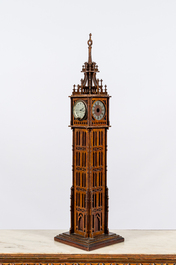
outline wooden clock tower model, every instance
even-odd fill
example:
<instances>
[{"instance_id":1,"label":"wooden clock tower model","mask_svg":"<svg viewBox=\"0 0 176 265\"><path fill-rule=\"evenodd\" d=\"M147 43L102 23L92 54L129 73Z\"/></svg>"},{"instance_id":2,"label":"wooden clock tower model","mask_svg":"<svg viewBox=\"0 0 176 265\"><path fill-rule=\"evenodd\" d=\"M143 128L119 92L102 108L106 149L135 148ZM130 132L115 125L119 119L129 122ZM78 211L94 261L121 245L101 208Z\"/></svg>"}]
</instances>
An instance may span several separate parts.
<instances>
[{"instance_id":1,"label":"wooden clock tower model","mask_svg":"<svg viewBox=\"0 0 176 265\"><path fill-rule=\"evenodd\" d=\"M124 241L124 238L108 231L108 199L107 176L107 131L109 128L109 99L110 97L107 92L106 84L104 90L102 84L102 80L97 79L96 75L99 71L96 63L92 61L91 51L92 45L91 35L90 33L88 43L88 62L85 62L82 67L82 71L84 74L84 79L81 79L81 85L77 85L77 90L73 85L73 92L71 96L71 126L73 133L73 176L71 192L71 224L70 231L56 236L54 239L57 241L86 250L91 250Z\"/></svg>"}]
</instances>

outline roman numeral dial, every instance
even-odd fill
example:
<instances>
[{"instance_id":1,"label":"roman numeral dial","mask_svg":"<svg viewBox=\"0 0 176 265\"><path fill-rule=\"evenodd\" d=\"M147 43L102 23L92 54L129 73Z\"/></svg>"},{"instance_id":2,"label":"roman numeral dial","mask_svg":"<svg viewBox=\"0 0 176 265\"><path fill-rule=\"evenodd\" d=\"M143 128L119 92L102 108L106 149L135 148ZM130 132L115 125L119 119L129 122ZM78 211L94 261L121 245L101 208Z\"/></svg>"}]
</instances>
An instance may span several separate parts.
<instances>
[{"instance_id":1,"label":"roman numeral dial","mask_svg":"<svg viewBox=\"0 0 176 265\"><path fill-rule=\"evenodd\" d=\"M87 105L83 102L85 101L79 100L77 101L76 102L73 107L73 114L75 118L75 119L82 120L85 118L87 109L86 106Z\"/></svg>"},{"instance_id":2,"label":"roman numeral dial","mask_svg":"<svg viewBox=\"0 0 176 265\"><path fill-rule=\"evenodd\" d=\"M97 120L100 120L104 117L105 113L105 107L102 101L98 100L96 101L95 101L92 107L92 113L93 117Z\"/></svg>"}]
</instances>

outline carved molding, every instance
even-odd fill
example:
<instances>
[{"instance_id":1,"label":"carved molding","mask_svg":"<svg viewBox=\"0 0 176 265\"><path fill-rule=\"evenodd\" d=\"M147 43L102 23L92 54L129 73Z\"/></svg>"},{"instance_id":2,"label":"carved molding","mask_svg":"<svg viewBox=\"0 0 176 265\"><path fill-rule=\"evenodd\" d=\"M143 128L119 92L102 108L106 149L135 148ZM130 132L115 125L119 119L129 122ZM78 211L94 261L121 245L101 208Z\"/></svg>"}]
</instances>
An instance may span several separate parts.
<instances>
[{"instance_id":1,"label":"carved molding","mask_svg":"<svg viewBox=\"0 0 176 265\"><path fill-rule=\"evenodd\" d=\"M93 147L93 151L100 151L104 149L101 147Z\"/></svg>"},{"instance_id":2,"label":"carved molding","mask_svg":"<svg viewBox=\"0 0 176 265\"><path fill-rule=\"evenodd\" d=\"M77 191L81 191L86 192L86 189L77 187L76 188Z\"/></svg>"},{"instance_id":3,"label":"carved molding","mask_svg":"<svg viewBox=\"0 0 176 265\"><path fill-rule=\"evenodd\" d=\"M70 262L56 263L37 263L37 265L51 265L51 264L53 265L112 265L112 264L113 263L107 262L103 262L104 263L100 262L93 263L91 262L92 263L86 262L80 262L82 263L78 262L77 264L76 260L74 263ZM116 261L113 265L144 265L149 265L149 264L149 263L144 262L140 263L116 263ZM0 265L29 265L27 264L32 265L36 265L36 263L33 263L29 262L27 263L0 263ZM161 263L155 263L151 262L150 265L163 265L163 263L159 262ZM176 265L176 263L164 263L164 265Z\"/></svg>"},{"instance_id":4,"label":"carved molding","mask_svg":"<svg viewBox=\"0 0 176 265\"><path fill-rule=\"evenodd\" d=\"M104 169L102 168L93 168L93 171L102 171Z\"/></svg>"},{"instance_id":5,"label":"carved molding","mask_svg":"<svg viewBox=\"0 0 176 265\"><path fill-rule=\"evenodd\" d=\"M79 263L72 263L69 262L65 263L52 263L52 265L67 265L65 264L74 265L102 265L102 263L81 263L83 262ZM113 265L149 265L148 263L147 263L142 262L142 263L138 264L140 263L113 263ZM36 263L0 263L0 265L28 265L28 264L32 265L36 265ZM163 265L163 263L151 263L149 264L152 265ZM51 263L40 263L37 265L51 265ZM164 265L175 265L175 263L164 263ZM103 263L103 265L112 265L112 263L108 263L107 262Z\"/></svg>"},{"instance_id":6,"label":"carved molding","mask_svg":"<svg viewBox=\"0 0 176 265\"><path fill-rule=\"evenodd\" d=\"M102 211L102 207L100 208L96 208L92 209L92 212L101 212Z\"/></svg>"},{"instance_id":7,"label":"carved molding","mask_svg":"<svg viewBox=\"0 0 176 265\"><path fill-rule=\"evenodd\" d=\"M86 168L76 167L76 170L79 171L86 171Z\"/></svg>"},{"instance_id":8,"label":"carved molding","mask_svg":"<svg viewBox=\"0 0 176 265\"><path fill-rule=\"evenodd\" d=\"M76 211L81 212L86 212L86 209L82 208L76 207Z\"/></svg>"},{"instance_id":9,"label":"carved molding","mask_svg":"<svg viewBox=\"0 0 176 265\"><path fill-rule=\"evenodd\" d=\"M75 262L77 261L73 262L75 263L69 262L64 263L66 262L59 263L61 262L55 263L42 263L44 262L37 263L33 263L29 262L25 263L0 263L0 265L29 265L27 264L32 265L52 265L50 264L55 265L113 265L111 264L116 265L150 265L148 264L153 265L176 265L176 263L160 263L162 262L158 263L159 262L155 263L154 262L150 263L143 262L139 263L126 263L112 262L114 263L106 262L90 262L92 263L86 262Z\"/></svg>"},{"instance_id":10,"label":"carved molding","mask_svg":"<svg viewBox=\"0 0 176 265\"><path fill-rule=\"evenodd\" d=\"M91 264L94 265L102 264L107 265L113 264L114 265L150 265L176 265L176 255L172 254L133 254L92 254L90 252L86 254L4 254L0 253L0 265L25 265L29 264L32 265L36 264L45 265L50 265L69 264L74 265L78 264L87 265Z\"/></svg>"},{"instance_id":11,"label":"carved molding","mask_svg":"<svg viewBox=\"0 0 176 265\"><path fill-rule=\"evenodd\" d=\"M86 151L86 147L76 147L76 150L81 150Z\"/></svg>"},{"instance_id":12,"label":"carved molding","mask_svg":"<svg viewBox=\"0 0 176 265\"><path fill-rule=\"evenodd\" d=\"M102 191L102 188L96 188L92 189L92 192L95 192Z\"/></svg>"}]
</instances>

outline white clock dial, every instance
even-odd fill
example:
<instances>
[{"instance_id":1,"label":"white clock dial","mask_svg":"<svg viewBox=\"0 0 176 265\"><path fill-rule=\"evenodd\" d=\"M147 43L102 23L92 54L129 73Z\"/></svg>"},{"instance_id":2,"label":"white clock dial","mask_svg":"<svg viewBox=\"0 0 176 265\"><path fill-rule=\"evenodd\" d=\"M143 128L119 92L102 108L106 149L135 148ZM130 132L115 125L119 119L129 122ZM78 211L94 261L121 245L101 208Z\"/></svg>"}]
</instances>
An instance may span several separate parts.
<instances>
[{"instance_id":1,"label":"white clock dial","mask_svg":"<svg viewBox=\"0 0 176 265\"><path fill-rule=\"evenodd\" d=\"M77 100L73 107L73 114L76 119L83 120L81 119L85 118L86 114L86 105L82 100L78 100L78 102Z\"/></svg>"},{"instance_id":2,"label":"white clock dial","mask_svg":"<svg viewBox=\"0 0 176 265\"><path fill-rule=\"evenodd\" d=\"M94 105L93 103L92 112L93 116L96 120L100 120L104 117L105 113L105 107L103 103L104 102L97 100L99 101L95 101Z\"/></svg>"}]
</instances>

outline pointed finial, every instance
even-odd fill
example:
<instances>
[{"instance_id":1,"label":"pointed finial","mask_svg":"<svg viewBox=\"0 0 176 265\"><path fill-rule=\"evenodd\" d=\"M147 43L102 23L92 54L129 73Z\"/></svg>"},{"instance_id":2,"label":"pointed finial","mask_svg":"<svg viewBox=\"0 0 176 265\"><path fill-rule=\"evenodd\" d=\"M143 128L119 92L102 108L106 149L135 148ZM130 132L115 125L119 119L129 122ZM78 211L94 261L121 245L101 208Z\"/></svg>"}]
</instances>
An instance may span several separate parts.
<instances>
[{"instance_id":1,"label":"pointed finial","mask_svg":"<svg viewBox=\"0 0 176 265\"><path fill-rule=\"evenodd\" d=\"M92 59L91 52L93 41L91 39L92 34L90 32L89 37L89 39L87 43L88 45L89 52L88 63L91 64L92 63Z\"/></svg>"}]
</instances>

